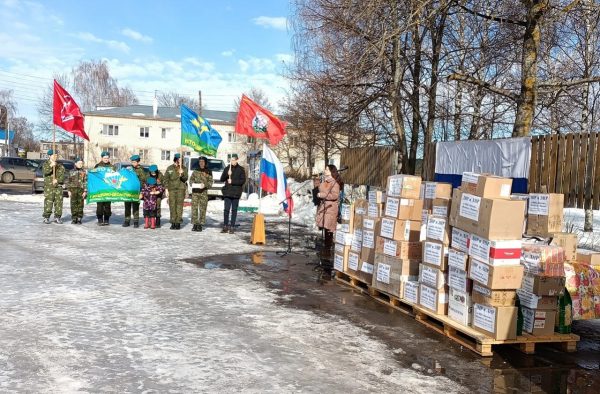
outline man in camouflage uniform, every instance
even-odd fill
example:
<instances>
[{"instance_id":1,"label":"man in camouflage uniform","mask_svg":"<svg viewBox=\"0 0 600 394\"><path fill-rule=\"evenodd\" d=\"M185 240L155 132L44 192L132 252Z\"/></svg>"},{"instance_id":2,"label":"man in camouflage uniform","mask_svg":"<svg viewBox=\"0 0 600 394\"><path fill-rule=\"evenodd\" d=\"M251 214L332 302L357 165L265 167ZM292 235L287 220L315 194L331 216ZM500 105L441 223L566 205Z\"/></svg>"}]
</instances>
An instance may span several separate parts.
<instances>
[{"instance_id":1,"label":"man in camouflage uniform","mask_svg":"<svg viewBox=\"0 0 600 394\"><path fill-rule=\"evenodd\" d=\"M153 164L149 166L149 172L146 178L145 183L147 183L147 180L151 177L156 179L156 184L165 187L164 178L163 174L159 171L157 165ZM160 219L161 217L161 204L163 196L161 193L157 199L156 222L156 228L161 228L161 223Z\"/></svg>"},{"instance_id":2,"label":"man in camouflage uniform","mask_svg":"<svg viewBox=\"0 0 600 394\"><path fill-rule=\"evenodd\" d=\"M192 220L193 226L192 231L202 231L205 223L206 212L208 201L208 189L212 186L213 180L212 174L208 167L208 160L204 157L199 157L199 167L193 171L190 177L190 185L192 189Z\"/></svg>"},{"instance_id":3,"label":"man in camouflage uniform","mask_svg":"<svg viewBox=\"0 0 600 394\"><path fill-rule=\"evenodd\" d=\"M57 152L50 148L47 153L49 158L43 165L44 187L44 208L43 215L45 224L51 223L50 218L54 208L55 222L62 225L61 215L62 217L63 203L63 185L65 178L65 169L63 165L57 162Z\"/></svg>"},{"instance_id":4,"label":"man in camouflage uniform","mask_svg":"<svg viewBox=\"0 0 600 394\"><path fill-rule=\"evenodd\" d=\"M167 189L167 195L169 204L171 228L173 230L179 230L181 227L184 201L187 190L188 170L183 167L180 153L176 153L174 157L174 163L167 168L164 178L165 178L165 186Z\"/></svg>"},{"instance_id":5,"label":"man in camouflage uniform","mask_svg":"<svg viewBox=\"0 0 600 394\"><path fill-rule=\"evenodd\" d=\"M67 183L67 186L70 199L71 208L72 224L82 224L83 211L84 207L84 201L87 194L87 173L83 166L83 160L80 158L75 158L75 168L70 171Z\"/></svg>"},{"instance_id":6,"label":"man in camouflage uniform","mask_svg":"<svg viewBox=\"0 0 600 394\"><path fill-rule=\"evenodd\" d=\"M109 226L109 219L111 215L111 202L97 202L96 216L97 216L99 226ZM101 161L96 164L94 168L104 167L109 169L112 171L116 171L114 166L110 162L110 153L104 150L101 154Z\"/></svg>"},{"instance_id":7,"label":"man in camouflage uniform","mask_svg":"<svg viewBox=\"0 0 600 394\"><path fill-rule=\"evenodd\" d=\"M133 209L133 227L138 229L139 225L139 213L140 201L136 202L125 202L125 218L122 227L129 227L132 213ZM128 168L133 171L134 171L139 180L140 184L140 191L143 186L146 180L146 176L145 172L143 168L140 164L140 155L134 155L130 157L132 164L132 166Z\"/></svg>"}]
</instances>

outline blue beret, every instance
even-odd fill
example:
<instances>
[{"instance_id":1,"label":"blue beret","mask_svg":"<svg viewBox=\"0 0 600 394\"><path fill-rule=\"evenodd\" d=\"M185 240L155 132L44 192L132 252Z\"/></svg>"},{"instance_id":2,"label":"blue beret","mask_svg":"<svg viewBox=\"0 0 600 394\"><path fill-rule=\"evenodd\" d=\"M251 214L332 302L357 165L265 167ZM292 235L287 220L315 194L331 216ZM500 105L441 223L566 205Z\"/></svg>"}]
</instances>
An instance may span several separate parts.
<instances>
[{"instance_id":1,"label":"blue beret","mask_svg":"<svg viewBox=\"0 0 600 394\"><path fill-rule=\"evenodd\" d=\"M74 162L83 161L83 159L79 157L76 157L74 160Z\"/></svg>"},{"instance_id":2,"label":"blue beret","mask_svg":"<svg viewBox=\"0 0 600 394\"><path fill-rule=\"evenodd\" d=\"M149 171L152 172L157 172L158 170L158 169L157 165L154 164L149 166Z\"/></svg>"},{"instance_id":3,"label":"blue beret","mask_svg":"<svg viewBox=\"0 0 600 394\"><path fill-rule=\"evenodd\" d=\"M54 153L53 149L49 149L47 152L47 155L50 156L54 154Z\"/></svg>"},{"instance_id":4,"label":"blue beret","mask_svg":"<svg viewBox=\"0 0 600 394\"><path fill-rule=\"evenodd\" d=\"M101 157L105 157L106 156L110 157L110 155L108 151L104 151L101 153Z\"/></svg>"},{"instance_id":5,"label":"blue beret","mask_svg":"<svg viewBox=\"0 0 600 394\"><path fill-rule=\"evenodd\" d=\"M149 177L146 182L147 182L148 185L155 185L156 183L156 179L153 177Z\"/></svg>"},{"instance_id":6,"label":"blue beret","mask_svg":"<svg viewBox=\"0 0 600 394\"><path fill-rule=\"evenodd\" d=\"M130 157L131 162L132 161L135 161L139 162L140 160L140 156L138 155L134 155Z\"/></svg>"},{"instance_id":7,"label":"blue beret","mask_svg":"<svg viewBox=\"0 0 600 394\"><path fill-rule=\"evenodd\" d=\"M182 156L178 153L177 153L174 155L174 159L180 159L181 157Z\"/></svg>"}]
</instances>

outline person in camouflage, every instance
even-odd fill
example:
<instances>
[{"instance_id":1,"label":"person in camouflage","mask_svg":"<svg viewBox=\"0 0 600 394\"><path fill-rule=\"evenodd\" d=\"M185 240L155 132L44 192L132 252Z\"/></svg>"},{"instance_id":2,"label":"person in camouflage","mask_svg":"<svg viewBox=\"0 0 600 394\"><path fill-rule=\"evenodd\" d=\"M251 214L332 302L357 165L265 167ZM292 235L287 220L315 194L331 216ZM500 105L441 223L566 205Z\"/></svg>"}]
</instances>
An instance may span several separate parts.
<instances>
[{"instance_id":1,"label":"person in camouflage","mask_svg":"<svg viewBox=\"0 0 600 394\"><path fill-rule=\"evenodd\" d=\"M147 175L146 184L150 178L154 178L156 180L156 184L163 186L163 191L164 189L164 178L162 173L158 169L157 165L153 164L149 166L149 174ZM161 206L162 200L164 193L164 191L157 196L156 219L156 228L161 228Z\"/></svg>"},{"instance_id":2,"label":"person in camouflage","mask_svg":"<svg viewBox=\"0 0 600 394\"><path fill-rule=\"evenodd\" d=\"M43 165L44 187L44 208L43 215L45 224L51 223L50 218L54 208L55 222L62 225L61 215L62 217L63 203L63 185L65 178L65 169L63 165L57 162L58 153L51 149L47 153L49 158Z\"/></svg>"},{"instance_id":3,"label":"person in camouflage","mask_svg":"<svg viewBox=\"0 0 600 394\"><path fill-rule=\"evenodd\" d=\"M98 226L105 226L109 225L109 219L111 215L111 202L98 202L97 205L96 214L98 221ZM95 168L103 167L107 167L114 171L115 171L115 167L110 163L110 154L106 151L101 152L101 161L95 165Z\"/></svg>"},{"instance_id":4,"label":"person in camouflage","mask_svg":"<svg viewBox=\"0 0 600 394\"><path fill-rule=\"evenodd\" d=\"M140 201L136 202L125 202L125 217L122 227L129 227L132 214L133 210L133 227L138 229L139 225L139 213ZM140 164L140 155L134 155L130 157L132 165L129 169L134 171L139 180L140 184L140 191L146 181L146 176L145 172L143 168Z\"/></svg>"},{"instance_id":5,"label":"person in camouflage","mask_svg":"<svg viewBox=\"0 0 600 394\"><path fill-rule=\"evenodd\" d=\"M184 201L187 190L188 170L183 167L180 153L176 153L174 157L174 163L167 167L165 175L165 185L167 189L167 193L170 211L171 230L179 230L181 227Z\"/></svg>"},{"instance_id":6,"label":"person in camouflage","mask_svg":"<svg viewBox=\"0 0 600 394\"><path fill-rule=\"evenodd\" d=\"M192 203L191 207L192 211L192 220L193 226L192 231L202 231L205 223L206 212L208 201L208 189L212 186L213 180L212 174L208 167L208 160L204 157L199 157L199 167L193 171L190 177L190 183L192 190Z\"/></svg>"},{"instance_id":7,"label":"person in camouflage","mask_svg":"<svg viewBox=\"0 0 600 394\"><path fill-rule=\"evenodd\" d=\"M67 187L70 199L72 224L82 224L83 211L84 207L84 201L87 194L87 173L83 166L83 160L80 158L75 158L75 168L70 171L67 183Z\"/></svg>"}]
</instances>

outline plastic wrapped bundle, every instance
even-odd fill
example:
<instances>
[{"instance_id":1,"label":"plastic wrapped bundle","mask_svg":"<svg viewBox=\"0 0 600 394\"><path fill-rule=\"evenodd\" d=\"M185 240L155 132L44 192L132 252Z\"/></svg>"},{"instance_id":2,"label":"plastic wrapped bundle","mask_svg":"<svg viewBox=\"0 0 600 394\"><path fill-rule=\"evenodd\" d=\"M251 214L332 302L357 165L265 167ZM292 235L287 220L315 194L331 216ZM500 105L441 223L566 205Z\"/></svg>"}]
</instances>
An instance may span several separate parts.
<instances>
[{"instance_id":1,"label":"plastic wrapped bundle","mask_svg":"<svg viewBox=\"0 0 600 394\"><path fill-rule=\"evenodd\" d=\"M564 270L565 254L564 249L561 247L556 245L536 244L523 244L522 249L521 264L525 266L525 271L533 274L545 276L564 276L565 274Z\"/></svg>"}]
</instances>

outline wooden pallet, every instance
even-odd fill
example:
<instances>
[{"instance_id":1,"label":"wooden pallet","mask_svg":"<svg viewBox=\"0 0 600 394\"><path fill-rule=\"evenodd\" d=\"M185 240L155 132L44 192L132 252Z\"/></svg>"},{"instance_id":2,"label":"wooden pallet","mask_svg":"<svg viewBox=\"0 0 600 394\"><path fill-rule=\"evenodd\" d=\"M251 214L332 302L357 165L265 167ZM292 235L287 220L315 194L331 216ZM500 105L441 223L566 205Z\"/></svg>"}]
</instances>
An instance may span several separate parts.
<instances>
[{"instance_id":1,"label":"wooden pallet","mask_svg":"<svg viewBox=\"0 0 600 394\"><path fill-rule=\"evenodd\" d=\"M559 345L564 352L572 352L576 351L576 346L580 336L573 334L560 334L556 333L548 336L534 336L527 334L520 336L513 340L496 340L470 327L464 326L443 315L438 315L419 306L414 306L415 316L417 321L449 338L482 356L493 356L492 346L501 345L515 345L523 352L527 354L534 354L536 344L545 343L550 343Z\"/></svg>"},{"instance_id":2,"label":"wooden pallet","mask_svg":"<svg viewBox=\"0 0 600 394\"><path fill-rule=\"evenodd\" d=\"M356 277L347 273L342 272L338 271L334 271L335 273L335 280L340 283L342 283L362 293L367 295L371 295L370 292L370 285Z\"/></svg>"}]
</instances>

